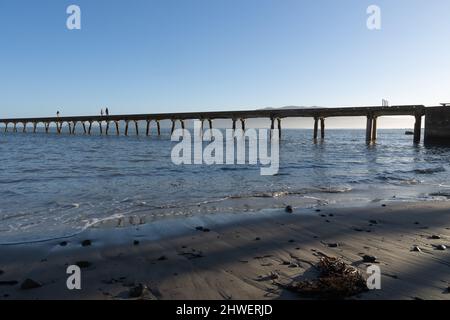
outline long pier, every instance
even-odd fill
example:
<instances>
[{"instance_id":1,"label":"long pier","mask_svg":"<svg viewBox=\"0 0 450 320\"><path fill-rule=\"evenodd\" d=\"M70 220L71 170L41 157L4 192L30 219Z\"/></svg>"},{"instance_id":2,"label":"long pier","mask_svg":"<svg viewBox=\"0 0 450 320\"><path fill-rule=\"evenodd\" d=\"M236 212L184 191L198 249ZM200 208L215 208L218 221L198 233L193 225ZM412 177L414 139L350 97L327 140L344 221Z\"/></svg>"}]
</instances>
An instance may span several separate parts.
<instances>
[{"instance_id":1,"label":"long pier","mask_svg":"<svg viewBox=\"0 0 450 320\"><path fill-rule=\"evenodd\" d=\"M333 108L295 108L269 109L238 111L198 112L176 113L142 114L112 115L53 117L0 119L0 123L5 126L4 131L8 133L8 128L11 124L13 132L18 132L20 124L22 132L27 132L27 126L31 124L34 133L40 123L48 134L50 125L55 124L57 129L57 133L61 134L63 126L66 123L70 134L75 134L78 123L82 128L82 134L92 134L93 125L97 124L100 134L108 135L111 126L115 126L115 134L120 136L120 121L125 124L124 134L128 135L129 125L134 125L136 134L139 134L139 121L146 121L145 134L150 135L150 126L152 122L156 123L158 135L161 134L160 120L168 120L172 122L172 133L175 128L177 120L184 129L186 120L198 120L209 123L209 128L213 128L213 120L220 119L231 119L233 128L236 129L236 123L240 122L241 126L245 131L245 123L246 119L265 118L271 120L271 129L278 128L280 135L282 119L297 117L306 117L314 119L313 139L317 140L319 136L319 124L320 126L320 138L325 139L325 122L327 118L336 117L367 117L366 132L366 142L371 143L377 140L377 118L384 116L415 116L414 143L420 143L422 118L426 113L427 108L423 105L401 105L394 106L337 107Z\"/></svg>"}]
</instances>

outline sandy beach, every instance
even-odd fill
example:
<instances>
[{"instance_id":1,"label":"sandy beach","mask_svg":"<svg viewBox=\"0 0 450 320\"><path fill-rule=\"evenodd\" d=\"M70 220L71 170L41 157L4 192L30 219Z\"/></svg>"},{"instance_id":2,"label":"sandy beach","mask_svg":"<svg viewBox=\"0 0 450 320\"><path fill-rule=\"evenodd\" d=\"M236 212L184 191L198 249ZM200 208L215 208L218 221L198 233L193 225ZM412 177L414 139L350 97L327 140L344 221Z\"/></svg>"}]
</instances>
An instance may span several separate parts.
<instances>
[{"instance_id":1,"label":"sandy beach","mask_svg":"<svg viewBox=\"0 0 450 320\"><path fill-rule=\"evenodd\" d=\"M446 202L422 202L418 203L374 203L363 207L349 208L294 209L292 213L280 210L236 215L214 215L162 221L136 226L133 221L118 222L122 227L103 226L89 229L74 237L30 244L0 246L0 298L5 299L254 299L299 299L298 294L285 289L282 284L287 284L296 279L315 278L316 272L314 266L322 255L342 258L345 262L358 268L364 274L369 263L363 262L362 255L374 255L382 273L381 290L372 290L356 296L351 299L449 299L450 273L450 250L438 250L438 245L450 246L450 204ZM66 286L66 266L77 263L82 267L82 290L68 290ZM21 289L21 284L27 279L31 279L42 286L32 289ZM144 288L142 294L138 291L138 298L129 296L141 283ZM418 246L422 252L412 251L414 246Z\"/></svg>"}]
</instances>

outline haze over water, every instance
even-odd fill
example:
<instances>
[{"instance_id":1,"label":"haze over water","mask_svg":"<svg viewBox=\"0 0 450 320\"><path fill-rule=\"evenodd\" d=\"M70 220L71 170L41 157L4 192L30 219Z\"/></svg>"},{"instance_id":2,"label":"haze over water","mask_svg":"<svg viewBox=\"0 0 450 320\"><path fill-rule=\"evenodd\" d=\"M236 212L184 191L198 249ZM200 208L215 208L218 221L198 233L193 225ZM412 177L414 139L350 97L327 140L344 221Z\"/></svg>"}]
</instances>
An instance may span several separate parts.
<instances>
[{"instance_id":1,"label":"haze over water","mask_svg":"<svg viewBox=\"0 0 450 320\"><path fill-rule=\"evenodd\" d=\"M162 137L128 136L99 136L9 133L0 135L0 244L45 240L72 235L92 226L105 225L110 227L147 223L160 219L182 218L186 216L225 213L257 212L267 209L281 209L288 204L304 209L306 214L318 205L355 205L369 202L440 199L445 201L450 195L450 172L449 168L450 150L413 145L411 136L406 136L403 130L380 130L377 145L366 146L364 130L327 130L325 141L313 144L311 130L284 130L280 148L280 174L273 176L260 176L260 166L246 165L174 165L170 157L173 144L170 140L169 132L164 130ZM104 222L115 221L110 226Z\"/></svg>"}]
</instances>

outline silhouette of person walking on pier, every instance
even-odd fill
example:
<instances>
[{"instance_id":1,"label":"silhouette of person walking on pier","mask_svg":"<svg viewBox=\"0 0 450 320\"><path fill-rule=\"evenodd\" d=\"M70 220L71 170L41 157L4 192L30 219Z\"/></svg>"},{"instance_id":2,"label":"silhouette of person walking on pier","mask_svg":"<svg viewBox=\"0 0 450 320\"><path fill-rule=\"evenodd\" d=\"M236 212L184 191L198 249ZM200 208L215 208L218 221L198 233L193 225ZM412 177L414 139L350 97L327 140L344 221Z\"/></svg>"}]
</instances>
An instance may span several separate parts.
<instances>
[{"instance_id":1,"label":"silhouette of person walking on pier","mask_svg":"<svg viewBox=\"0 0 450 320\"><path fill-rule=\"evenodd\" d=\"M103 109L101 109L101 116L105 115L104 114Z\"/></svg>"},{"instance_id":2,"label":"silhouette of person walking on pier","mask_svg":"<svg viewBox=\"0 0 450 320\"><path fill-rule=\"evenodd\" d=\"M56 115L58 119L60 116L60 111L57 111Z\"/></svg>"},{"instance_id":3,"label":"silhouette of person walking on pier","mask_svg":"<svg viewBox=\"0 0 450 320\"><path fill-rule=\"evenodd\" d=\"M109 116L109 109L107 108L106 107L105 112L106 116Z\"/></svg>"}]
</instances>

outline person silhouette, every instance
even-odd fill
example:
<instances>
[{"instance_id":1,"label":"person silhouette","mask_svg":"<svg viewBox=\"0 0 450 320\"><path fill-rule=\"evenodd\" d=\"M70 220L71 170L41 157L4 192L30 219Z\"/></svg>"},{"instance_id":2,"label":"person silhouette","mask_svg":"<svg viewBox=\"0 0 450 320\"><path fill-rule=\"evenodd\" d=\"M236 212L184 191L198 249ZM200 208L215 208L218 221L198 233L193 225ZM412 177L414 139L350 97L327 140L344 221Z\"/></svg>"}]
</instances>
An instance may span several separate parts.
<instances>
[{"instance_id":1,"label":"person silhouette","mask_svg":"<svg viewBox=\"0 0 450 320\"><path fill-rule=\"evenodd\" d=\"M103 116L104 115L103 110L102 108L101 110L101 116Z\"/></svg>"},{"instance_id":2,"label":"person silhouette","mask_svg":"<svg viewBox=\"0 0 450 320\"><path fill-rule=\"evenodd\" d=\"M106 116L109 116L109 109L107 108L106 107L105 112Z\"/></svg>"}]
</instances>

